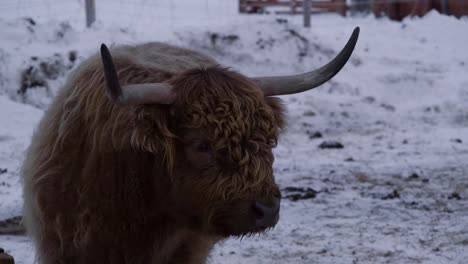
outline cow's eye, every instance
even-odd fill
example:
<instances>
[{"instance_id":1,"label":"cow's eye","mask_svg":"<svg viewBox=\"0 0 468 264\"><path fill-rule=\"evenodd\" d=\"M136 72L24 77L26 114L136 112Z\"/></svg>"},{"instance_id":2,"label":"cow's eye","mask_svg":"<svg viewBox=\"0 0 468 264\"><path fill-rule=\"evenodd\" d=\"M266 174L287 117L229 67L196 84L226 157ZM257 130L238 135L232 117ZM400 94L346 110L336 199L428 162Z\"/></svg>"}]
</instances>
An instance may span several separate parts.
<instances>
[{"instance_id":1,"label":"cow's eye","mask_svg":"<svg viewBox=\"0 0 468 264\"><path fill-rule=\"evenodd\" d=\"M211 153L212 149L209 143L205 142L201 142L196 145L196 149L198 152L205 153Z\"/></svg>"},{"instance_id":2,"label":"cow's eye","mask_svg":"<svg viewBox=\"0 0 468 264\"><path fill-rule=\"evenodd\" d=\"M269 146L272 148L276 148L277 146L277 141L274 139L270 139L269 142Z\"/></svg>"}]
</instances>

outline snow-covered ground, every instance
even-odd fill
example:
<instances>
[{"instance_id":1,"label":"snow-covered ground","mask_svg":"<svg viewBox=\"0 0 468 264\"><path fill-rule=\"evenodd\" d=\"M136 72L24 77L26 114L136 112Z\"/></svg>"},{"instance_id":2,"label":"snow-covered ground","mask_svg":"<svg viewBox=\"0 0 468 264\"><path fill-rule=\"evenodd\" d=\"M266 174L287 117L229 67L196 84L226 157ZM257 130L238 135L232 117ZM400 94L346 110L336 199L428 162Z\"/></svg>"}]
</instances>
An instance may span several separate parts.
<instances>
[{"instance_id":1,"label":"snow-covered ground","mask_svg":"<svg viewBox=\"0 0 468 264\"><path fill-rule=\"evenodd\" d=\"M236 1L215 1L211 0L183 1L113 1L106 0L98 2L98 22L90 29L83 28L82 1L70 1L60 7L37 5L35 14L26 13L32 8L19 0L11 13L0 3L0 220L19 215L22 204L19 168L34 128L48 104L70 71L84 58L98 51L100 43L114 44L162 41L195 49L210 54L222 63L250 76L293 73L313 69L327 62L341 49L355 26L361 26L361 35L352 58L346 67L331 81L316 90L284 98L289 110L289 128L281 138L276 153L275 172L284 195L279 225L265 235L224 241L213 252L209 263L374 263L466 263L468 253L468 19L457 19L432 12L423 18L407 19L400 23L369 17L343 18L333 14L312 16L312 29L301 28L302 17L237 15ZM15 256L17 263L33 263L34 251L29 238L21 236L0 236L0 246ZM325 141L339 141L344 148L323 149L318 146ZM305 199L294 199L293 194L310 195Z\"/></svg>"}]
</instances>

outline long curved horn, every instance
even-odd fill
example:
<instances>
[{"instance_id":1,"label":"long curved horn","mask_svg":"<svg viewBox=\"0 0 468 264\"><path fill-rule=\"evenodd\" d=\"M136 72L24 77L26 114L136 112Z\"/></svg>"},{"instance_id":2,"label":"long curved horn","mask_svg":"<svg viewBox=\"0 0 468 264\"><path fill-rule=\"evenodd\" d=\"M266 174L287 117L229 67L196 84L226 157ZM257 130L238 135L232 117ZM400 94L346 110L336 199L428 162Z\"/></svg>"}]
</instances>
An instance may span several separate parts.
<instances>
[{"instance_id":1,"label":"long curved horn","mask_svg":"<svg viewBox=\"0 0 468 264\"><path fill-rule=\"evenodd\" d=\"M329 63L322 67L313 71L295 75L283 76L259 77L251 78L257 81L266 96L283 95L298 93L312 89L324 83L329 80L339 72L348 60L352 53L358 38L360 29L356 27L347 43L340 53L331 61Z\"/></svg>"},{"instance_id":2,"label":"long curved horn","mask_svg":"<svg viewBox=\"0 0 468 264\"><path fill-rule=\"evenodd\" d=\"M104 74L106 86L106 94L114 102L122 104L148 104L152 103L165 104L170 104L176 99L171 85L166 83L149 83L126 85L122 90L118 77L111 55L106 45L102 43L101 48L101 56L104 69Z\"/></svg>"}]
</instances>

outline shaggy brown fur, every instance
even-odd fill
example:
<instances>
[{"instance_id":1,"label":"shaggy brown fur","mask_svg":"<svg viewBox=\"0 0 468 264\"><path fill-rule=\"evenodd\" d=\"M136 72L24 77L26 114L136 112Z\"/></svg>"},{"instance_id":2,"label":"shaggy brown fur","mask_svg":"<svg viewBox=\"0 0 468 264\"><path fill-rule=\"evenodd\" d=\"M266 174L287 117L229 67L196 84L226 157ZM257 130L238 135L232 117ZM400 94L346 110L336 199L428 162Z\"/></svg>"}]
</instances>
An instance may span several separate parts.
<instances>
[{"instance_id":1,"label":"shaggy brown fur","mask_svg":"<svg viewBox=\"0 0 468 264\"><path fill-rule=\"evenodd\" d=\"M265 97L255 83L240 74L218 66L215 60L195 52L158 43L120 47L111 49L122 85L151 82L169 82L174 86L178 99L171 105L140 105L126 106L114 104L105 94L102 64L97 56L88 59L73 74L45 114L33 138L23 167L26 225L36 244L39 263L204 263L214 243L229 236L240 236L265 230L254 227L255 217L252 213L252 202L259 201L268 204L280 195L274 180L272 168L273 159L272 150L277 141L279 130L284 126L283 109L278 99Z\"/></svg>"}]
</instances>

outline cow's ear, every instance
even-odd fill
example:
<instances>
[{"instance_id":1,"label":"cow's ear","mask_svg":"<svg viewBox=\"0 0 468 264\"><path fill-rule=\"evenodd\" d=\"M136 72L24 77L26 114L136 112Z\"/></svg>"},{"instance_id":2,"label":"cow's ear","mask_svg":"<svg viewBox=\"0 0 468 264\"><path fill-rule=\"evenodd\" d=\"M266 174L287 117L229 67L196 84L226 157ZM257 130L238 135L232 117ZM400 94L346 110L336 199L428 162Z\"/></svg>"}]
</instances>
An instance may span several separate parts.
<instances>
[{"instance_id":1,"label":"cow's ear","mask_svg":"<svg viewBox=\"0 0 468 264\"><path fill-rule=\"evenodd\" d=\"M174 151L174 142L175 136L171 131L169 127L170 114L169 110L171 106L165 105L158 105L146 105L136 106L134 112L134 118L132 126L133 131L131 137L131 144L136 150L150 152L160 156L167 161L167 165L171 167L172 162L168 157L173 157Z\"/></svg>"},{"instance_id":2,"label":"cow's ear","mask_svg":"<svg viewBox=\"0 0 468 264\"><path fill-rule=\"evenodd\" d=\"M271 108L273 112L275 119L280 130L284 130L286 127L286 116L285 107L282 100L280 98L276 97L265 97L265 99L267 103Z\"/></svg>"}]
</instances>

